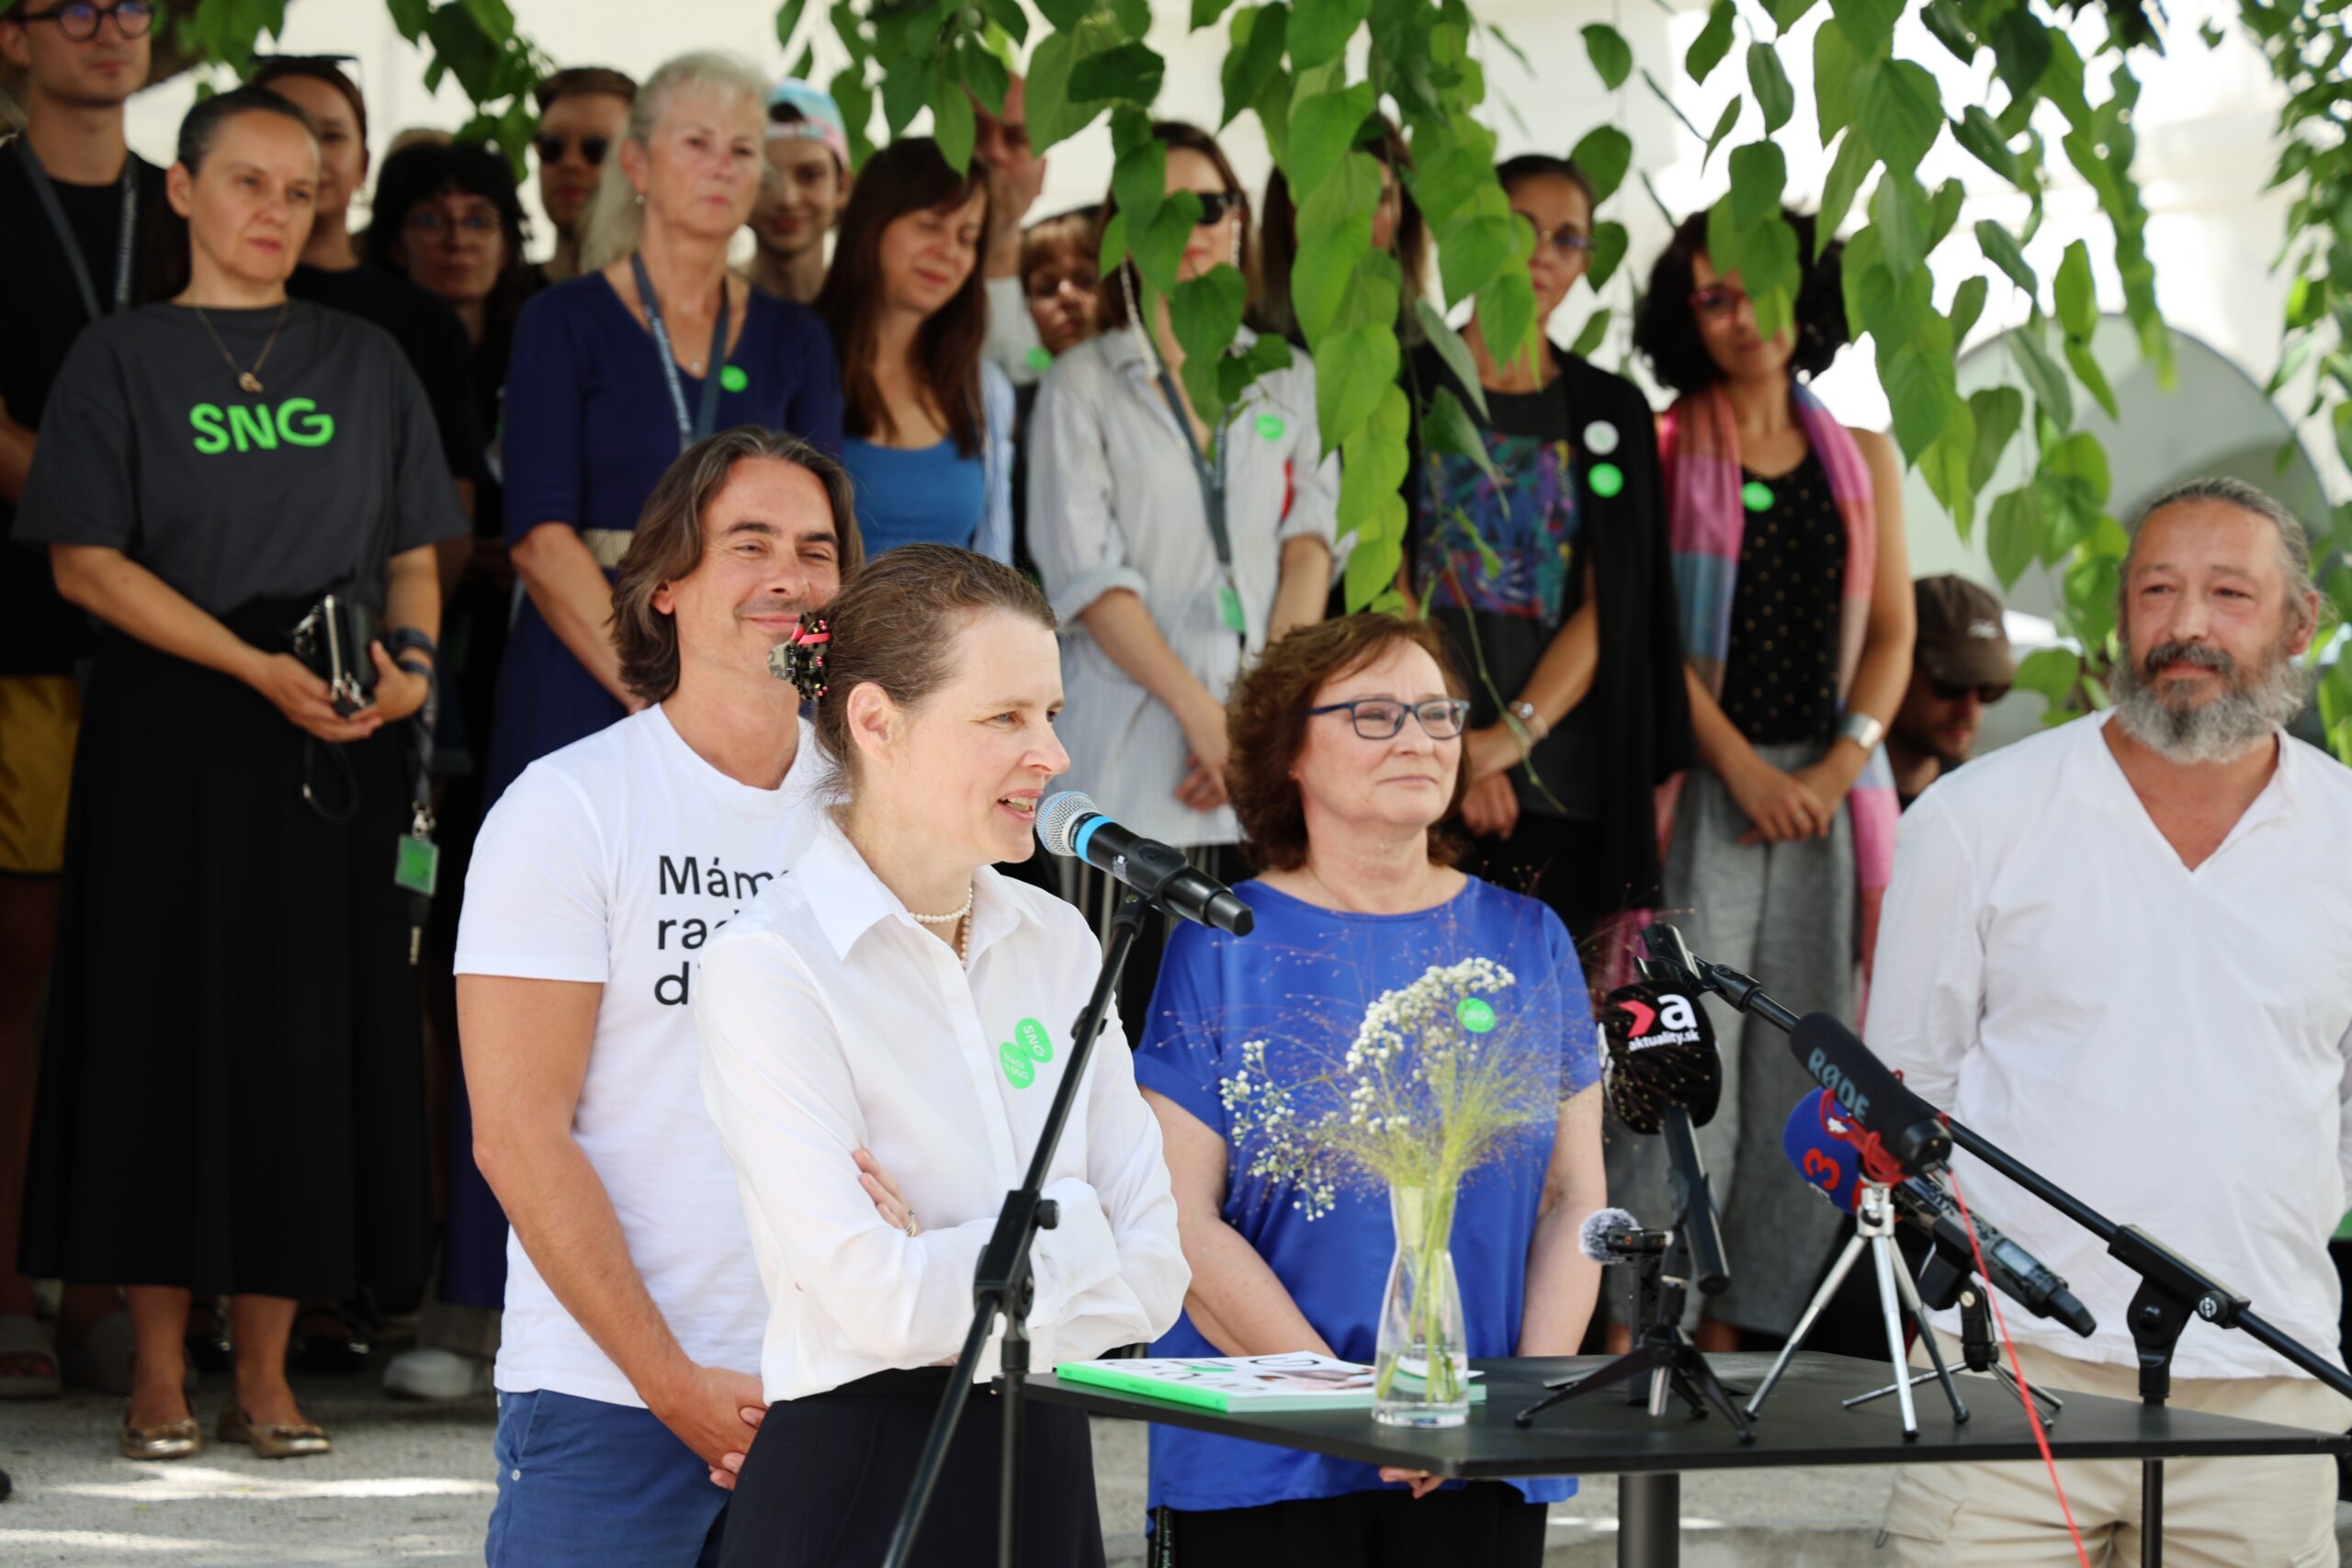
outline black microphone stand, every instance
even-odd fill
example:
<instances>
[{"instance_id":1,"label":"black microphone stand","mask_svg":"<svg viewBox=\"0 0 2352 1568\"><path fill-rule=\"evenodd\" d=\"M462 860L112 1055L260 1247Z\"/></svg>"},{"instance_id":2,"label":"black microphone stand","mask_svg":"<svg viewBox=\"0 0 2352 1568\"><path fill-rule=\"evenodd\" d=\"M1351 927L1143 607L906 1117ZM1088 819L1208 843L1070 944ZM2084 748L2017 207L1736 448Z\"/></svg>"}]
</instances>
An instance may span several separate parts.
<instances>
[{"instance_id":1,"label":"black microphone stand","mask_svg":"<svg viewBox=\"0 0 2352 1568\"><path fill-rule=\"evenodd\" d=\"M1009 1194L975 1270L975 1318L949 1380L885 1559L886 1568L905 1568L972 1386L978 1360L1000 1314L1005 1319L1000 1354L1003 1427L998 1551L1000 1568L1013 1568L1019 1559L1018 1481L1023 1423L1023 1387L1030 1364L1026 1321L1035 1297L1031 1251L1038 1231L1057 1225L1057 1205L1041 1195L1051 1162L1084 1079L1086 1068L1125 962L1154 902L1129 889L1119 899L1102 969L1072 1030L1069 1055L1022 1187Z\"/></svg>"},{"instance_id":2,"label":"black microphone stand","mask_svg":"<svg viewBox=\"0 0 2352 1568\"><path fill-rule=\"evenodd\" d=\"M2240 1329L2307 1374L2352 1399L2352 1376L2251 1312L2249 1300L2135 1225L2119 1225L1984 1138L1947 1116L1942 1120L1954 1144L2099 1239L2112 1257L2142 1280L2127 1311L2129 1327L2136 1348L2142 1402L2152 1408L2165 1405L2169 1396L2172 1358L2182 1332L2193 1315L2218 1327ZM1748 976L1694 957L1671 927L1653 926L1645 935L1652 963L1680 971L1679 976L1696 988L1712 991L1741 1011L1751 1011L1785 1032L1793 1032L1797 1017L1765 995L1759 983ZM2143 1460L2142 1562L2143 1568L2161 1568L2164 1461Z\"/></svg>"}]
</instances>

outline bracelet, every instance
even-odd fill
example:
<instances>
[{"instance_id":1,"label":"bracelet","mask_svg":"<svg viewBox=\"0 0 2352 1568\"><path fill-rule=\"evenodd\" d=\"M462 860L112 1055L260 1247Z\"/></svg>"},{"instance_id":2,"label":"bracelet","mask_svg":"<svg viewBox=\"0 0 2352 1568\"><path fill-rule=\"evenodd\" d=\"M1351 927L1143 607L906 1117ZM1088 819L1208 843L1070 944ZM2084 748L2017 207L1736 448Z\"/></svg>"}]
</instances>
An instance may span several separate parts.
<instances>
[{"instance_id":1,"label":"bracelet","mask_svg":"<svg viewBox=\"0 0 2352 1568\"><path fill-rule=\"evenodd\" d=\"M1551 726L1531 702L1521 700L1510 704L1510 712L1532 733L1532 742L1540 744L1551 733Z\"/></svg>"},{"instance_id":2,"label":"bracelet","mask_svg":"<svg viewBox=\"0 0 2352 1568\"><path fill-rule=\"evenodd\" d=\"M383 638L388 652L396 657L413 649L437 662L437 646L435 639L414 627L400 626L392 629Z\"/></svg>"},{"instance_id":3,"label":"bracelet","mask_svg":"<svg viewBox=\"0 0 2352 1568\"><path fill-rule=\"evenodd\" d=\"M1840 738L1852 740L1867 757L1877 749L1884 736L1886 728L1883 721L1866 713L1849 710L1844 716L1838 732Z\"/></svg>"},{"instance_id":4,"label":"bracelet","mask_svg":"<svg viewBox=\"0 0 2352 1568\"><path fill-rule=\"evenodd\" d=\"M412 659L399 659L394 661L397 668L424 678L429 683L435 682L435 675L434 666L423 660Z\"/></svg>"}]
</instances>

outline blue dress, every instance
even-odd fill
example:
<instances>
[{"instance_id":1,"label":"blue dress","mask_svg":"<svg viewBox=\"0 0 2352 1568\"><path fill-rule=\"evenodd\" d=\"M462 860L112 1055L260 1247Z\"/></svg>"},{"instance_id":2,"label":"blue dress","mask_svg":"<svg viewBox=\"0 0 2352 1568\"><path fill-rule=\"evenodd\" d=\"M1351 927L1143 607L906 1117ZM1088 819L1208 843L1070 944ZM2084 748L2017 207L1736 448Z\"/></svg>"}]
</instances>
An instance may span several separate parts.
<instances>
[{"instance_id":1,"label":"blue dress","mask_svg":"<svg viewBox=\"0 0 2352 1568\"><path fill-rule=\"evenodd\" d=\"M570 523L595 547L624 545L655 484L680 453L677 421L653 340L601 274L590 274L543 290L526 305L516 325L504 399L503 470L506 537L510 547L541 523ZM842 442L842 400L837 363L828 330L810 310L752 289L741 333L722 372L715 429L753 424L789 432L838 457ZM531 761L618 720L626 710L582 667L526 596L521 599L500 676L485 787L485 811ZM688 411L698 408L702 380L679 370Z\"/></svg>"},{"instance_id":2,"label":"blue dress","mask_svg":"<svg viewBox=\"0 0 2352 1568\"><path fill-rule=\"evenodd\" d=\"M1137 1084L1167 1097L1228 1141L1230 1168L1222 1217L1263 1257L1306 1316L1341 1359L1370 1363L1375 1357L1377 1320L1396 1239L1385 1192L1342 1182L1336 1210L1311 1221L1292 1205L1290 1189L1249 1174L1250 1145L1234 1148L1220 1081L1240 1070L1243 1043L1265 1039L1270 1071L1299 1083L1336 1069L1368 1007L1382 992L1408 987L1430 967L1485 956L1511 972L1516 984L1490 999L1511 1048L1557 1054L1563 1099L1599 1079L1598 1037L1582 972L1564 924L1543 904L1472 878L1456 897L1431 909L1393 916L1340 912L1308 904L1253 879L1235 889L1256 915L1255 931L1244 941L1188 923L1172 932L1135 1062ZM1525 1292L1527 1258L1555 1138L1552 1125L1526 1127L1462 1186L1452 1242L1473 1358L1516 1354ZM1227 1509L1383 1489L1375 1466L1169 1427L1151 1427L1148 1506L1189 1510ZM1162 1358L1220 1355L1184 1314L1150 1352ZM1554 1503L1575 1494L1571 1477L1510 1482L1530 1502Z\"/></svg>"},{"instance_id":3,"label":"blue dress","mask_svg":"<svg viewBox=\"0 0 2352 1568\"><path fill-rule=\"evenodd\" d=\"M952 437L921 449L896 448L849 436L843 443L842 459L853 479L860 530L868 559L906 543L931 542L971 549L978 534L988 494L982 457L960 455Z\"/></svg>"}]
</instances>

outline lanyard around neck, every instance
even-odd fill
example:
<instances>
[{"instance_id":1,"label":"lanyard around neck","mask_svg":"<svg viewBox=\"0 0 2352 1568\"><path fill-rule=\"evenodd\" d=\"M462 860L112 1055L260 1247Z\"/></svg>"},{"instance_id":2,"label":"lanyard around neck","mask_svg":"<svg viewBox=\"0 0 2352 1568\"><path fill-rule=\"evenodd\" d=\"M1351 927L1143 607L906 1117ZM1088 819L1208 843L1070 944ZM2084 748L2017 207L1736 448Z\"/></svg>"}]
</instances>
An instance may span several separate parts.
<instances>
[{"instance_id":1,"label":"lanyard around neck","mask_svg":"<svg viewBox=\"0 0 2352 1568\"><path fill-rule=\"evenodd\" d=\"M16 142L30 184L64 254L89 317L93 321L110 312L102 309L85 254L69 223L53 186L28 139L20 135ZM117 264L111 310L118 312L127 307L130 299L132 256L135 238L137 193L136 161L127 152L119 182L120 198Z\"/></svg>"},{"instance_id":2,"label":"lanyard around neck","mask_svg":"<svg viewBox=\"0 0 2352 1568\"><path fill-rule=\"evenodd\" d=\"M713 431L729 325L729 296L725 278L721 279L720 295L697 412L690 418L671 341L648 271L640 254L632 254L630 260L635 281L651 335L655 340L664 378L676 418L682 452Z\"/></svg>"}]
</instances>

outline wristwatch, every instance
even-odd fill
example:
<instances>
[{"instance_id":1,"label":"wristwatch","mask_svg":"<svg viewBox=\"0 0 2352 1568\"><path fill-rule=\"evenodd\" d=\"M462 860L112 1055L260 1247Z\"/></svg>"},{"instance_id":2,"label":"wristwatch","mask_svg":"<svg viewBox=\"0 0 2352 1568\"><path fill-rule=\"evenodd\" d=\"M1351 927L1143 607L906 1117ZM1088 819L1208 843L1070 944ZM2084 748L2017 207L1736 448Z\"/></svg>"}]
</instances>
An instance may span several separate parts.
<instances>
[{"instance_id":1,"label":"wristwatch","mask_svg":"<svg viewBox=\"0 0 2352 1568\"><path fill-rule=\"evenodd\" d=\"M1509 711L1529 733L1532 742L1540 742L1548 735L1551 726L1530 701L1521 700L1510 704Z\"/></svg>"},{"instance_id":2,"label":"wristwatch","mask_svg":"<svg viewBox=\"0 0 2352 1568\"><path fill-rule=\"evenodd\" d=\"M1879 719L1864 712L1849 711L1845 715L1838 730L1839 737L1855 741L1866 757L1876 750L1885 735L1885 725Z\"/></svg>"}]
</instances>

